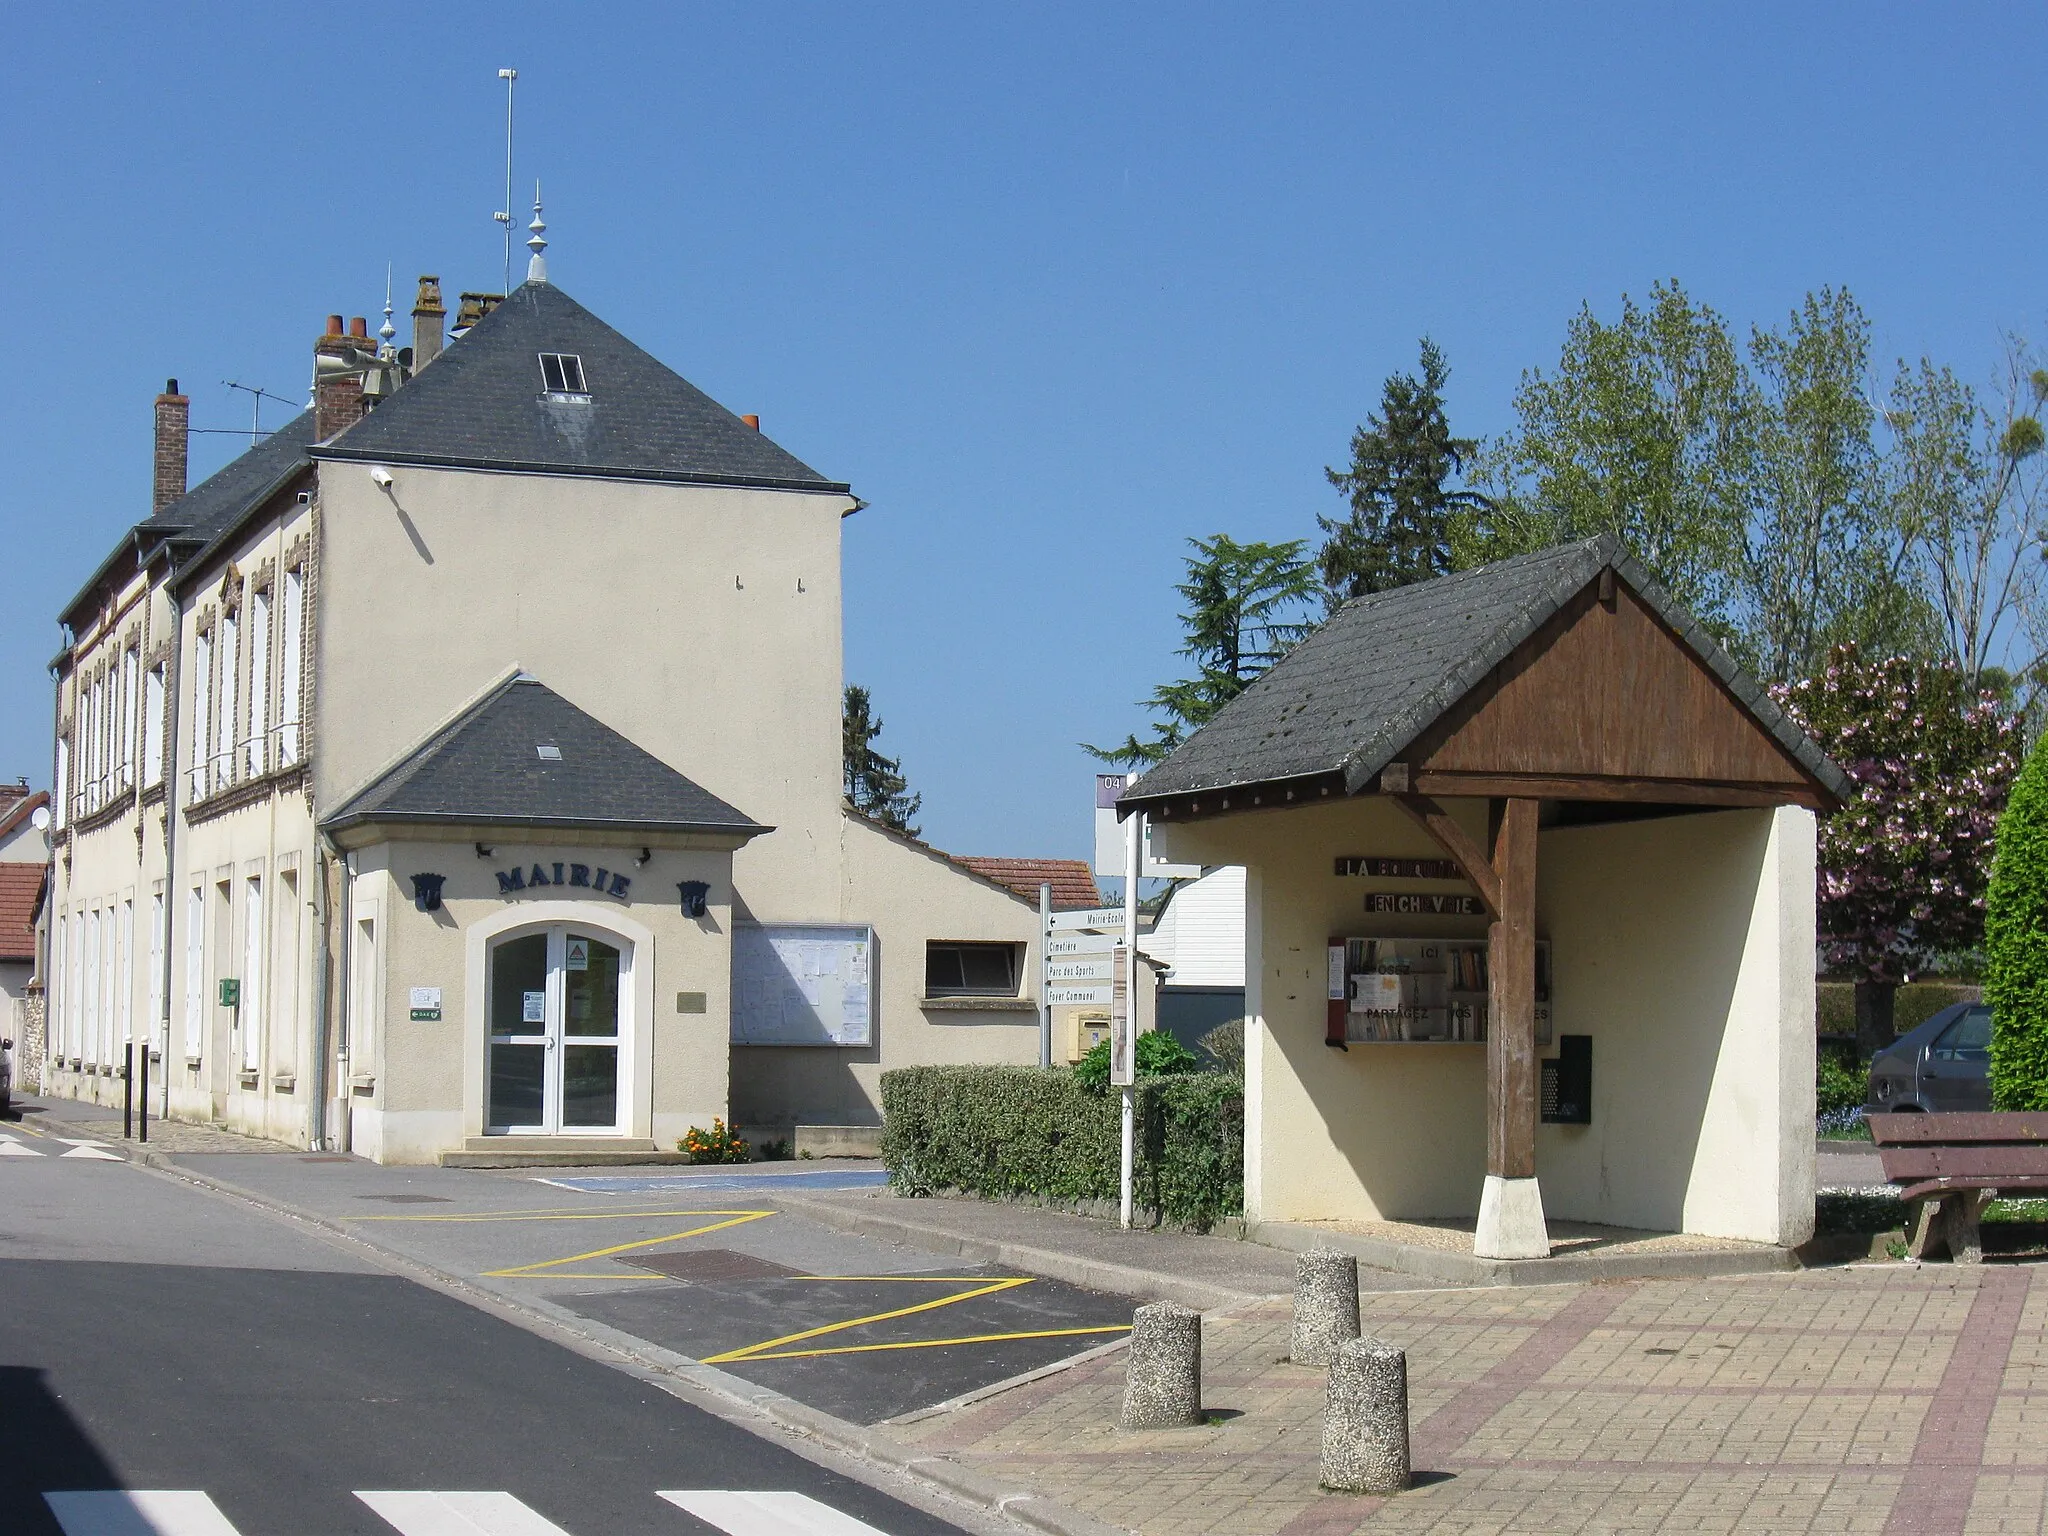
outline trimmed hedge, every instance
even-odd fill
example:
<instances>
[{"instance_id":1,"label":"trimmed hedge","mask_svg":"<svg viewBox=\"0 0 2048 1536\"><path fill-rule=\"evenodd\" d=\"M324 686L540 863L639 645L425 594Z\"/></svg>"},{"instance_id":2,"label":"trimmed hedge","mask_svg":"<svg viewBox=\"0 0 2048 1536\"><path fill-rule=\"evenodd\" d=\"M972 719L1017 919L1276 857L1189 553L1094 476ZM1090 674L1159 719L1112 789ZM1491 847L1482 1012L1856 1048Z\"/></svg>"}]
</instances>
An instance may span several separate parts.
<instances>
[{"instance_id":1,"label":"trimmed hedge","mask_svg":"<svg viewBox=\"0 0 2048 1536\"><path fill-rule=\"evenodd\" d=\"M892 1187L905 1195L954 1190L992 1198L1035 1197L1064 1203L1118 1198L1120 1099L1090 1092L1070 1069L990 1066L938 1066L895 1069L881 1076L884 1121L882 1150ZM1243 1083L1220 1073L1192 1073L1141 1079L1136 1086L1134 1204L1153 1220L1203 1231L1242 1211Z\"/></svg>"},{"instance_id":2,"label":"trimmed hedge","mask_svg":"<svg viewBox=\"0 0 2048 1536\"><path fill-rule=\"evenodd\" d=\"M1993 867L1986 896L1984 997L1994 1011L1989 1069L1994 1109L2005 1111L2048 1111L2048 810L2048 747L2038 744L2016 778L1996 832Z\"/></svg>"}]
</instances>

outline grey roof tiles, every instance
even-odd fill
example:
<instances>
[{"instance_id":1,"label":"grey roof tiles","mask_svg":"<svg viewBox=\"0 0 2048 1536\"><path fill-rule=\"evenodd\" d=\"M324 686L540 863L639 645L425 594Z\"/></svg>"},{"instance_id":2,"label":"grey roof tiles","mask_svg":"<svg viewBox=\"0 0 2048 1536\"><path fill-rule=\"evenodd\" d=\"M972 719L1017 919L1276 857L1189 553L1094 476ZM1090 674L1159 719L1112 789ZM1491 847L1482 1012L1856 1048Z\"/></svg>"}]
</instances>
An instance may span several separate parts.
<instances>
[{"instance_id":1,"label":"grey roof tiles","mask_svg":"<svg viewBox=\"0 0 2048 1536\"><path fill-rule=\"evenodd\" d=\"M317 450L316 457L481 467L558 474L587 474L822 491L844 491L713 400L550 283L525 282L379 407ZM579 356L588 398L547 391L539 359L543 353Z\"/></svg>"},{"instance_id":2,"label":"grey roof tiles","mask_svg":"<svg viewBox=\"0 0 2048 1536\"><path fill-rule=\"evenodd\" d=\"M1854 791L1847 778L1613 536L1605 534L1452 575L1353 599L1142 779L1119 804L1137 807L1170 795L1341 773L1349 793L1365 790L1399 753L1608 566L1656 612L1788 754L1839 798Z\"/></svg>"},{"instance_id":3,"label":"grey roof tiles","mask_svg":"<svg viewBox=\"0 0 2048 1536\"><path fill-rule=\"evenodd\" d=\"M342 805L323 824L333 829L363 822L481 822L755 834L768 830L538 681L522 675L503 682Z\"/></svg>"}]
</instances>

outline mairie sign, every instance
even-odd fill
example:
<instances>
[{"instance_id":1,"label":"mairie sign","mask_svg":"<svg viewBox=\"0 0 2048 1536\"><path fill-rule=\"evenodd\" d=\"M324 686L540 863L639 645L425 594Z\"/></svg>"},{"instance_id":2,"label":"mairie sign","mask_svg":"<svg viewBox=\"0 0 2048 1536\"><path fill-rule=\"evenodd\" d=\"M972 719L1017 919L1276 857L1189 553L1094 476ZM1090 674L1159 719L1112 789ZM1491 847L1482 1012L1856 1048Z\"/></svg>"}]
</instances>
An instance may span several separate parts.
<instances>
[{"instance_id":1,"label":"mairie sign","mask_svg":"<svg viewBox=\"0 0 2048 1536\"><path fill-rule=\"evenodd\" d=\"M561 887L580 888L630 901L630 877L610 871L604 867L575 862L554 861L495 871L501 896L510 896L545 887Z\"/></svg>"}]
</instances>

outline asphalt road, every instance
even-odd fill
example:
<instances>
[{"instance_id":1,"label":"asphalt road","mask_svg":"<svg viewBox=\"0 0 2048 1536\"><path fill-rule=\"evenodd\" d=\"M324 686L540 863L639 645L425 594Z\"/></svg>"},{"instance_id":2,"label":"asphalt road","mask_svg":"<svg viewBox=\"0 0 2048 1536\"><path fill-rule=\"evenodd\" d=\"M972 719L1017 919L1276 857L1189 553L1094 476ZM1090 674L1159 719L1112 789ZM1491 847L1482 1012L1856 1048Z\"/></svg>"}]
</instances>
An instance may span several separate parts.
<instances>
[{"instance_id":1,"label":"asphalt road","mask_svg":"<svg viewBox=\"0 0 2048 1536\"><path fill-rule=\"evenodd\" d=\"M717 1529L746 1533L777 1528L746 1515L763 1501L697 1499L720 1523L701 1521L659 1494L680 1490L799 1493L892 1536L931 1536L957 1527L529 1331L367 1263L285 1222L112 1160L66 1158L7 1123L0 1135L29 1151L0 1158L0 1527L9 1536L58 1536L46 1493L104 1490L203 1491L237 1536L389 1536L393 1529L521 1530L516 1503L572 1536L672 1536ZM428 1508L435 1492L497 1497L468 1503L476 1523L432 1525ZM149 1526L91 1525L91 1502L71 1504L71 1530L149 1530ZM389 1520L359 1494L409 1492L414 1502L384 1500Z\"/></svg>"}]
</instances>

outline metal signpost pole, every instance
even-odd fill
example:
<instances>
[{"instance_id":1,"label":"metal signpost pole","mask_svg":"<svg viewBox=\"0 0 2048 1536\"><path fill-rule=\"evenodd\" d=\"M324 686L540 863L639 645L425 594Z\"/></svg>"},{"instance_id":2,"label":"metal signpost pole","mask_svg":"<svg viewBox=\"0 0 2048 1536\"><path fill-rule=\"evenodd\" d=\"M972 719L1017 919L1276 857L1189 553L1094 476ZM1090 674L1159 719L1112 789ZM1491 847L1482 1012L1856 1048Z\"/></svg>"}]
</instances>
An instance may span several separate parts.
<instances>
[{"instance_id":1,"label":"metal signpost pole","mask_svg":"<svg viewBox=\"0 0 2048 1536\"><path fill-rule=\"evenodd\" d=\"M1051 971L1050 951L1051 889L1049 883L1041 883L1039 895L1041 976L1040 985L1040 1019L1039 1064L1042 1069L1052 1066L1052 1022L1050 997Z\"/></svg>"},{"instance_id":2,"label":"metal signpost pole","mask_svg":"<svg viewBox=\"0 0 2048 1536\"><path fill-rule=\"evenodd\" d=\"M1125 873L1123 899L1123 1013L1121 1025L1122 1050L1112 1047L1121 1093L1120 1140L1120 1225L1128 1231L1132 1223L1134 1156L1134 1081L1135 1077L1138 908L1138 886L1143 818L1135 813L1126 820Z\"/></svg>"}]
</instances>

